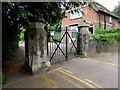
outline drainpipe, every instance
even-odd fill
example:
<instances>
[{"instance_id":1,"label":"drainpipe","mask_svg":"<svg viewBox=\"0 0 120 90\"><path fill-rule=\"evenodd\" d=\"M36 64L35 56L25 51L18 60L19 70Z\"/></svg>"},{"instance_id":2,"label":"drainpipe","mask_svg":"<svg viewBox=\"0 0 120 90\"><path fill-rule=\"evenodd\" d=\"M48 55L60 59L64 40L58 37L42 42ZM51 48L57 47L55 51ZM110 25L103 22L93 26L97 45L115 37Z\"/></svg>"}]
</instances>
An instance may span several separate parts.
<instances>
[{"instance_id":1,"label":"drainpipe","mask_svg":"<svg viewBox=\"0 0 120 90\"><path fill-rule=\"evenodd\" d=\"M104 12L104 29L106 29L106 16Z\"/></svg>"}]
</instances>

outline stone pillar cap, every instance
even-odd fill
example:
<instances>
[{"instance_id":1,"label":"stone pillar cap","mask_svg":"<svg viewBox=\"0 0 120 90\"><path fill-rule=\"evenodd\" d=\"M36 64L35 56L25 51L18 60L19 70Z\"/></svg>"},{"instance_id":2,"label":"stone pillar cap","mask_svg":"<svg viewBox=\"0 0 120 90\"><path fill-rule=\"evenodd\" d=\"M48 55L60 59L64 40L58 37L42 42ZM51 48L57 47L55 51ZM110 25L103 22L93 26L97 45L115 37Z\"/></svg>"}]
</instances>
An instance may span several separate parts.
<instances>
[{"instance_id":1,"label":"stone pillar cap","mask_svg":"<svg viewBox=\"0 0 120 90\"><path fill-rule=\"evenodd\" d=\"M88 27L90 26L86 24L86 23L82 21L78 24L78 28L81 27Z\"/></svg>"}]
</instances>

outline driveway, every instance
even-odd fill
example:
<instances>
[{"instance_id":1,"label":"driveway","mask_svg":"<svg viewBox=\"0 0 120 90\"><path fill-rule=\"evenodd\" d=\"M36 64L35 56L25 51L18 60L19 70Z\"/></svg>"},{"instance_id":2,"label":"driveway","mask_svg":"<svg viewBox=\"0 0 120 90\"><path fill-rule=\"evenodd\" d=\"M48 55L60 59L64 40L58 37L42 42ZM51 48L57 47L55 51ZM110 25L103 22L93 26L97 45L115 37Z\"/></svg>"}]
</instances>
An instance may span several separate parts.
<instances>
[{"instance_id":1,"label":"driveway","mask_svg":"<svg viewBox=\"0 0 120 90\"><path fill-rule=\"evenodd\" d=\"M76 57L72 59L67 61L63 61L63 62L58 64L52 65L50 70L43 73L37 74L39 75L32 76L28 74L26 74L14 77L8 79L8 82L2 87L7 88L118 88L118 66L119 68L118 61L118 54L116 53L102 53L95 56L86 58L80 58Z\"/></svg>"}]
</instances>

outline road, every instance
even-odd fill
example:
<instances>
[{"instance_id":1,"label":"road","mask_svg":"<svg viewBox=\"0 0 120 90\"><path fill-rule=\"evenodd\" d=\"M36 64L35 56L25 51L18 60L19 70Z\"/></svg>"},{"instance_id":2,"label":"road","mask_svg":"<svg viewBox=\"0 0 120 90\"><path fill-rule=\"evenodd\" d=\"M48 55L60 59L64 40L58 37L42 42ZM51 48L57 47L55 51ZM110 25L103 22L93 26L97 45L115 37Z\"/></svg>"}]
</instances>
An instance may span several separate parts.
<instances>
[{"instance_id":1,"label":"road","mask_svg":"<svg viewBox=\"0 0 120 90\"><path fill-rule=\"evenodd\" d=\"M18 76L17 77L13 77L10 79L8 81L3 87L4 88L118 88L118 66L119 68L118 59L118 54L116 53L102 53L95 56L86 58L78 58L78 57L70 59L70 60L62 62L62 63L52 65L50 70L43 73L37 74L39 75L32 76L27 74Z\"/></svg>"}]
</instances>

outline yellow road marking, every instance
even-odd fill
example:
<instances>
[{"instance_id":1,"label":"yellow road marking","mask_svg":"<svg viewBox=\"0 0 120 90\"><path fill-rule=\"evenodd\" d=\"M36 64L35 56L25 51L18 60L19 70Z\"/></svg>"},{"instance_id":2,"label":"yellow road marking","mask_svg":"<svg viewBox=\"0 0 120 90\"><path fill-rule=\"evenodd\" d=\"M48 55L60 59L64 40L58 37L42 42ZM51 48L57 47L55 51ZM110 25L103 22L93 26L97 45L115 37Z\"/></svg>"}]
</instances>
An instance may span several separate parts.
<instances>
[{"instance_id":1,"label":"yellow road marking","mask_svg":"<svg viewBox=\"0 0 120 90\"><path fill-rule=\"evenodd\" d=\"M62 70L69 73L70 74L71 74L73 73L65 69L61 68L60 69Z\"/></svg>"},{"instance_id":2,"label":"yellow road marking","mask_svg":"<svg viewBox=\"0 0 120 90\"><path fill-rule=\"evenodd\" d=\"M75 79L79 81L92 88L96 88L95 87L88 83L83 80L80 79L70 74L71 73L73 73L65 69L61 68L58 68L52 71L57 71L57 70ZM6 87L7 86L18 83L19 82L25 80L32 79L34 77L29 77L29 78L18 80L14 82L9 83L5 85L2 85ZM94 83L92 82L91 82L92 84ZM97 83L96 86L98 86ZM38 74L37 76L39 76ZM88 82L90 82L89 80ZM65 73L65 71L66 71L66 72ZM94 84L95 86L95 83ZM99 87L100 87L100 86L99 85Z\"/></svg>"},{"instance_id":3,"label":"yellow road marking","mask_svg":"<svg viewBox=\"0 0 120 90\"><path fill-rule=\"evenodd\" d=\"M57 70L63 73L68 75L69 76L73 77L74 79L77 79L78 81L81 81L81 79L78 78L72 75L71 75L72 72L69 71L60 67L60 68L58 68L52 71L57 71ZM82 80L83 83L86 84L86 82L85 81L89 82L89 83L87 83L88 87L90 82L91 84L95 85L96 87L98 87L98 88L102 88L101 86L93 82L93 81L87 79L84 79ZM64 71L67 71L67 72L64 72ZM69 72L67 73L67 72ZM62 71L61 71L62 70ZM91 86L92 86L92 85Z\"/></svg>"},{"instance_id":4,"label":"yellow road marking","mask_svg":"<svg viewBox=\"0 0 120 90\"><path fill-rule=\"evenodd\" d=\"M116 66L120 66L120 65L107 62L98 60L93 60L86 58L82 59L88 61L98 62L111 65Z\"/></svg>"},{"instance_id":5,"label":"yellow road marking","mask_svg":"<svg viewBox=\"0 0 120 90\"><path fill-rule=\"evenodd\" d=\"M74 76L63 71L59 69L57 70L75 79L79 81L92 88L96 88L95 87L88 83ZM56 71L55 69L54 71Z\"/></svg>"},{"instance_id":6,"label":"yellow road marking","mask_svg":"<svg viewBox=\"0 0 120 90\"><path fill-rule=\"evenodd\" d=\"M97 84L90 80L81 78L84 80L82 81L86 81L94 85L99 88L103 88L101 86ZM57 71L57 70L61 71L62 69L63 73L65 71L68 71L64 73L72 74L73 73L63 68L60 67L52 71Z\"/></svg>"},{"instance_id":7,"label":"yellow road marking","mask_svg":"<svg viewBox=\"0 0 120 90\"><path fill-rule=\"evenodd\" d=\"M86 81L93 84L99 88L103 88L101 86L97 84L90 80L86 79L85 78Z\"/></svg>"},{"instance_id":8,"label":"yellow road marking","mask_svg":"<svg viewBox=\"0 0 120 90\"><path fill-rule=\"evenodd\" d=\"M61 78L63 78L59 76L61 75L65 78L67 78L63 80L67 81L70 80L75 83L79 85L80 87L84 88L86 87L84 87L80 84L75 81L74 81L69 77L68 79L67 75L61 74L59 71L55 70L54 72L58 73L60 75L57 75ZM67 79L69 80L66 80Z\"/></svg>"}]
</instances>

